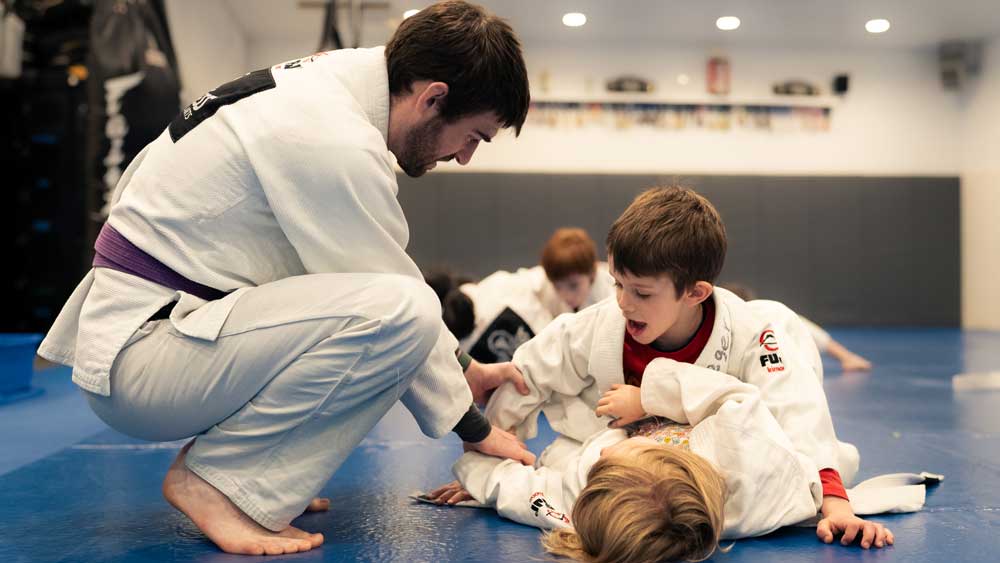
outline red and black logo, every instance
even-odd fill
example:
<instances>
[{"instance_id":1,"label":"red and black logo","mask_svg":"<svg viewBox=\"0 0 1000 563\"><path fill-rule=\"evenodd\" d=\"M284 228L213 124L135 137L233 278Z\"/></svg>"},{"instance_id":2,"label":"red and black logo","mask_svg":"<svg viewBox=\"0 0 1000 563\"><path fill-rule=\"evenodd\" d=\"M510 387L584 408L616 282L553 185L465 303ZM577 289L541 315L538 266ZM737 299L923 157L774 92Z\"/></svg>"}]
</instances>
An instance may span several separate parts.
<instances>
[{"instance_id":1,"label":"red and black logo","mask_svg":"<svg viewBox=\"0 0 1000 563\"><path fill-rule=\"evenodd\" d=\"M785 370L782 360L778 353L779 348L776 335L772 329L766 329L760 335L759 342L765 353L761 354L759 358L761 367L766 368L769 373L780 372Z\"/></svg>"},{"instance_id":2,"label":"red and black logo","mask_svg":"<svg viewBox=\"0 0 1000 563\"><path fill-rule=\"evenodd\" d=\"M556 511L547 501L542 492L535 492L530 498L530 506L536 517L540 516L552 518L566 524L570 524L570 520L565 513Z\"/></svg>"},{"instance_id":3,"label":"red and black logo","mask_svg":"<svg viewBox=\"0 0 1000 563\"><path fill-rule=\"evenodd\" d=\"M762 332L759 338L760 345L769 352L776 352L779 350L777 340L773 330L767 329Z\"/></svg>"}]
</instances>

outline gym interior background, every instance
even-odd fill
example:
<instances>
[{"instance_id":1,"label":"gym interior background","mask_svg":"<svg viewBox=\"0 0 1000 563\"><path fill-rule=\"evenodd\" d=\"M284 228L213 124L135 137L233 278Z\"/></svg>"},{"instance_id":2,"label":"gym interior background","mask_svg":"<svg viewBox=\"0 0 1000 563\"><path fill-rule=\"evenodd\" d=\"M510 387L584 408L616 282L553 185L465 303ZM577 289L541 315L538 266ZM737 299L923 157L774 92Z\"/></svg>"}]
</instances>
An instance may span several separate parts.
<instances>
[{"instance_id":1,"label":"gym interior background","mask_svg":"<svg viewBox=\"0 0 1000 563\"><path fill-rule=\"evenodd\" d=\"M642 188L674 182L693 187L716 203L727 225L730 247L722 280L746 283L764 297L783 301L875 359L873 374L827 383L836 423L862 436L865 417L889 435L923 423L902 459L929 466L934 456L919 456L920 438L933 434L953 445L941 459L957 475L994 482L1000 475L1000 397L992 390L972 398L952 389L950 377L962 371L991 372L1000 364L1000 300L995 289L1000 267L1000 21L995 0L881 0L877 1L761 0L755 2L652 0L485 0L479 3L508 20L522 40L531 83L532 108L520 138L507 131L479 149L468 168L448 162L417 181L399 173L399 197L411 226L410 253L423 268L445 266L472 276L536 264L543 241L557 226L583 226L600 245L612 221ZM0 371L12 372L27 334L43 334L91 262L93 241L107 213L105 198L128 163L188 102L243 73L326 49L382 45L406 14L430 3L413 0L65 0L5 1L0 51L0 182L13 216L1 225L7 274L0 279L0 330L9 341ZM68 370L36 364L31 392L15 387L9 395L25 399L0 406L5 453L0 463L0 497L45 504L47 498L80 493L66 483L47 489L37 475L58 480L67 463L97 463L98 470L114 472L112 461L89 459L106 444L130 445L100 425L68 383ZM921 514L893 526L927 536L944 521L943 540L994 546L1000 497L944 493ZM0 547L25 560L118 560L139 553L120 545L109 552L93 534L85 540L66 530L63 545L87 544L103 557L74 557L54 547L36 559L4 537ZM467 553L420 546L418 536L404 530L398 543L383 547L387 558L423 557L461 560ZM780 532L776 538L716 558L764 557L788 542L819 560L826 549ZM534 534L492 517L485 529L473 527L480 515L462 515L474 538L508 530L532 556L539 554ZM357 468L396 463L408 455L405 447L387 453L374 447L357 451ZM325 548L327 557L376 557L346 540ZM59 514L55 507L30 516L23 510L8 513L27 529ZM912 537L889 558L932 561ZM848 435L883 469L894 469L875 442ZM180 537L173 546L207 558L214 552L195 537ZM446 460L420 477L447 478ZM121 473L140 470L156 450ZM962 518L987 525L970 533ZM922 421L904 405L928 409ZM835 558L863 558L860 553L836 551ZM157 506L154 489L139 505ZM404 514L428 515L407 505Z\"/></svg>"}]
</instances>

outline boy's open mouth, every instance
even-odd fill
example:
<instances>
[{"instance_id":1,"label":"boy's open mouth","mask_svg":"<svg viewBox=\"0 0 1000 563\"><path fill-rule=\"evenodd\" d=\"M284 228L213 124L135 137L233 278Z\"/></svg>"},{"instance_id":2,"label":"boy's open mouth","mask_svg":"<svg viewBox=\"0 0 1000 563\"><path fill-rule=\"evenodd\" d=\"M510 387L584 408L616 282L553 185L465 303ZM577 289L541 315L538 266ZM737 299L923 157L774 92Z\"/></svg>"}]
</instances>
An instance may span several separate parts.
<instances>
[{"instance_id":1,"label":"boy's open mouth","mask_svg":"<svg viewBox=\"0 0 1000 563\"><path fill-rule=\"evenodd\" d=\"M630 332L634 334L640 333L644 330L647 325L647 323L632 320L628 320L627 325Z\"/></svg>"}]
</instances>

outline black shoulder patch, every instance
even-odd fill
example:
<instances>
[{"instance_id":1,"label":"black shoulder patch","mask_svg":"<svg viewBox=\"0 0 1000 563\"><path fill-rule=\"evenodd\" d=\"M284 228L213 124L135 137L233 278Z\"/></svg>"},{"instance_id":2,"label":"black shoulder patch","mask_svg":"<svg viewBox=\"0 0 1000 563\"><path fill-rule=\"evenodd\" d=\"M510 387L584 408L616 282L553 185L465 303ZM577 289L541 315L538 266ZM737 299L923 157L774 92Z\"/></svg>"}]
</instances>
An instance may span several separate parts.
<instances>
[{"instance_id":1,"label":"black shoulder patch","mask_svg":"<svg viewBox=\"0 0 1000 563\"><path fill-rule=\"evenodd\" d=\"M490 363L510 361L515 350L522 344L533 338L534 333L525 321L509 307L503 310L485 330L470 351L470 356L482 363Z\"/></svg>"},{"instance_id":2,"label":"black shoulder patch","mask_svg":"<svg viewBox=\"0 0 1000 563\"><path fill-rule=\"evenodd\" d=\"M231 104L256 93L276 87L276 85L271 69L267 68L248 73L215 89L199 98L185 108L169 125L169 130L172 141L176 142L200 123L213 115L221 107Z\"/></svg>"}]
</instances>

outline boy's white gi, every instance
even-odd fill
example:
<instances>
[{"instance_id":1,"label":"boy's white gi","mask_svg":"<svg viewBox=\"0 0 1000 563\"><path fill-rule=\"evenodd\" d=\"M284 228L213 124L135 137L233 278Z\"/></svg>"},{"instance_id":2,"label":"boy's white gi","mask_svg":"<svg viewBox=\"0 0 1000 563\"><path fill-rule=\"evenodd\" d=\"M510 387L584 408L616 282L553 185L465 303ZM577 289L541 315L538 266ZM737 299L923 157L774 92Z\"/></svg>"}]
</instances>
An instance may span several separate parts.
<instances>
[{"instance_id":1,"label":"boy's white gi","mask_svg":"<svg viewBox=\"0 0 1000 563\"><path fill-rule=\"evenodd\" d=\"M706 346L694 364L674 364L673 369L694 373L722 372L759 388L762 400L778 422L797 451L807 456L818 469L833 468L839 472L845 484L852 483L858 468L859 458L855 447L837 440L822 384L821 364L814 344L794 312L777 302L762 302L754 308L727 290L716 287L711 298L715 306L714 326ZM601 395L616 383L624 383L623 348L626 321L613 297L574 315L561 315L533 339L519 348L512 360L522 373L531 392L530 396L521 396L509 386L498 388L486 410L487 418L502 428L516 427L521 438L535 436L538 411L544 410L547 420L555 431L581 442L605 428L610 419L596 416L594 410ZM650 413L657 409L656 398L643 391L643 407Z\"/></svg>"},{"instance_id":2,"label":"boy's white gi","mask_svg":"<svg viewBox=\"0 0 1000 563\"><path fill-rule=\"evenodd\" d=\"M212 302L113 270L98 268L88 273L64 307L38 352L45 358L73 366L73 380L86 391L95 411L119 431L150 439L174 439L201 433L187 457L187 464L262 525L279 531L298 514L391 404L400 396L425 433L436 438L452 430L473 400L454 353L458 343L441 322L439 303L406 251L408 227L398 201L393 157L386 145L389 114L389 89L383 48L329 52L271 67L275 85L222 107L174 141L167 130L137 156L118 183L109 223L132 243L188 279L231 294ZM178 300L168 320L147 322L154 312Z\"/></svg>"},{"instance_id":3,"label":"boy's white gi","mask_svg":"<svg viewBox=\"0 0 1000 563\"><path fill-rule=\"evenodd\" d=\"M469 353L484 332L505 309L509 308L527 324L533 334L537 334L555 318L561 314L573 312L558 295L541 265L530 268L519 268L516 272L498 271L475 283L463 284L459 289L473 301L475 312L475 325L472 333L459 342L463 350ZM583 309L614 295L614 281L609 272L607 262L598 262L593 283L587 299L579 309Z\"/></svg>"},{"instance_id":4,"label":"boy's white gi","mask_svg":"<svg viewBox=\"0 0 1000 563\"><path fill-rule=\"evenodd\" d=\"M723 476L726 486L723 539L732 539L762 535L783 526L811 521L822 504L822 489L817 468L810 458L798 453L761 399L759 388L718 372L677 369L684 365L661 357L650 362L643 377L643 402L649 404L648 413L693 426L688 438L690 451L708 460ZM544 451L536 468L471 452L463 455L452 468L457 478L476 501L496 509L501 516L544 529L572 526L572 508L587 482L588 473L600 456L601 450L627 438L625 430L604 429L581 443L562 435ZM847 491L856 514L917 511L924 505L925 489L922 475L901 474L875 478Z\"/></svg>"},{"instance_id":5,"label":"boy's white gi","mask_svg":"<svg viewBox=\"0 0 1000 563\"><path fill-rule=\"evenodd\" d=\"M644 374L643 390L660 396L649 413L693 426L688 438L691 452L703 457L719 470L726 483L723 539L755 536L814 517L822 502L822 490L817 469L810 459L796 452L771 414L761 402L758 388L721 373L701 373L675 369L673 360L657 359L650 363ZM581 444L563 438L544 453L538 469L474 453L464 454L453 468L457 478L478 501L496 508L499 514L521 523L547 529L570 526L573 505L587 482L588 473L600 456L601 450L627 438L625 430L603 430Z\"/></svg>"}]
</instances>

